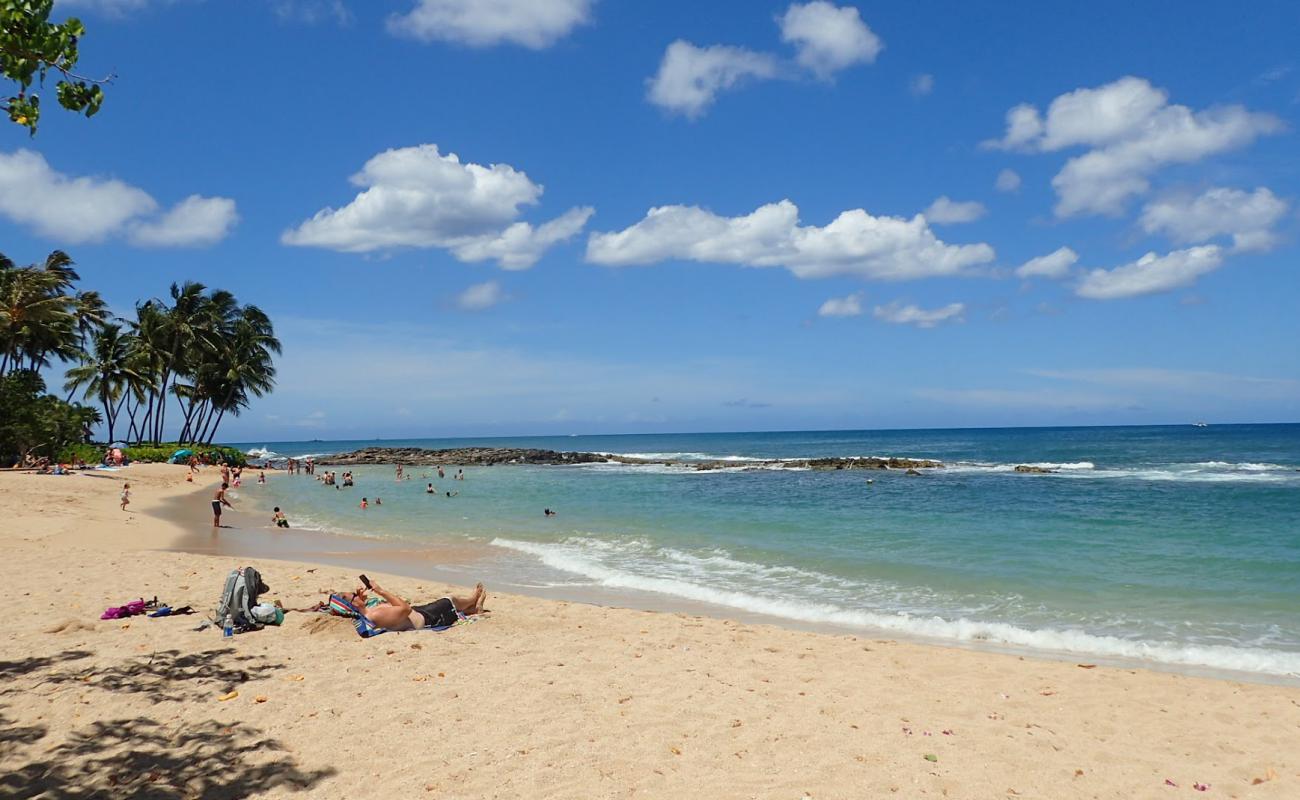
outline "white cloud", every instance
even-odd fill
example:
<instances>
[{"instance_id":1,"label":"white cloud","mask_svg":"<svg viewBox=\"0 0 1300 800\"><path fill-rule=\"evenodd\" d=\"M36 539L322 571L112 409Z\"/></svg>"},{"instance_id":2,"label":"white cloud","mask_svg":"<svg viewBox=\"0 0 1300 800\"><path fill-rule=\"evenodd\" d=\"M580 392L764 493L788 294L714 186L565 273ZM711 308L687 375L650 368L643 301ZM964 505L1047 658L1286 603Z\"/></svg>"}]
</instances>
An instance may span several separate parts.
<instances>
[{"instance_id":1,"label":"white cloud","mask_svg":"<svg viewBox=\"0 0 1300 800\"><path fill-rule=\"evenodd\" d=\"M1020 188L1022 181L1021 177L1016 171L1009 169L1004 169L999 172L995 181L995 187L998 191L1005 192L1015 192Z\"/></svg>"},{"instance_id":2,"label":"white cloud","mask_svg":"<svg viewBox=\"0 0 1300 800\"><path fill-rule=\"evenodd\" d=\"M1287 213L1288 204L1263 186L1252 192L1216 186L1197 196L1173 194L1147 204L1141 216L1140 223L1144 231L1150 234L1163 234L1176 244L1192 244L1204 242L1219 236L1232 236L1235 251L1264 250L1272 247L1276 240L1271 228Z\"/></svg>"},{"instance_id":3,"label":"white cloud","mask_svg":"<svg viewBox=\"0 0 1300 800\"><path fill-rule=\"evenodd\" d=\"M162 216L156 216L159 206L155 199L143 190L116 179L93 177L71 177L52 169L40 153L22 149L10 153L0 152L0 215L32 228L39 235L69 243L99 242L111 237L127 235L133 243L150 246L210 245L225 237L237 219L234 201L226 198L204 198L194 194Z\"/></svg>"},{"instance_id":4,"label":"white cloud","mask_svg":"<svg viewBox=\"0 0 1300 800\"><path fill-rule=\"evenodd\" d=\"M326 207L294 229L285 230L281 238L284 244L321 247L344 252L367 252L395 247L446 248L463 261L494 259L503 267L517 269L530 267L549 246L577 234L592 212L589 208L574 208L558 218L537 227L516 220L522 206L536 204L544 189L511 165L462 163L454 153L443 155L434 144L387 150L371 158L350 182L364 189L348 204L338 209Z\"/></svg>"},{"instance_id":5,"label":"white cloud","mask_svg":"<svg viewBox=\"0 0 1300 800\"><path fill-rule=\"evenodd\" d=\"M14 221L32 227L41 235L74 243L100 241L120 231L128 220L155 212L158 203L142 190L115 179L88 177L73 178L53 170L38 152L20 149L11 154L0 153L0 213Z\"/></svg>"},{"instance_id":6,"label":"white cloud","mask_svg":"<svg viewBox=\"0 0 1300 800\"><path fill-rule=\"evenodd\" d=\"M1098 269L1088 272L1076 288L1076 294L1081 297L1100 300L1119 299L1168 291L1190 285L1200 276L1213 271L1223 264L1224 250L1216 245L1203 245L1159 255L1151 251L1134 262L1110 270Z\"/></svg>"},{"instance_id":7,"label":"white cloud","mask_svg":"<svg viewBox=\"0 0 1300 800\"><path fill-rule=\"evenodd\" d=\"M130 233L130 241L136 245L149 247L202 246L214 244L225 238L239 220L234 200L226 198L191 195L159 218L134 224Z\"/></svg>"},{"instance_id":8,"label":"white cloud","mask_svg":"<svg viewBox=\"0 0 1300 800\"><path fill-rule=\"evenodd\" d=\"M310 25L327 21L331 21L339 25L348 25L353 19L352 13L341 0L272 0L272 9L276 16L287 22L296 22Z\"/></svg>"},{"instance_id":9,"label":"white cloud","mask_svg":"<svg viewBox=\"0 0 1300 800\"><path fill-rule=\"evenodd\" d=\"M661 108L693 118L698 117L711 106L720 92L734 88L747 81L768 80L793 74L775 56L741 47L720 44L702 47L679 38L667 47L657 73L648 80L647 100ZM883 46L880 40L862 21L855 7L840 8L822 0L792 5L777 20L784 41L794 45L798 64L823 80L828 80L838 71L858 62L872 62ZM927 93L934 83L932 76L921 75L912 84Z\"/></svg>"},{"instance_id":10,"label":"white cloud","mask_svg":"<svg viewBox=\"0 0 1300 800\"><path fill-rule=\"evenodd\" d=\"M937 239L922 214L909 219L872 215L861 209L846 210L824 227L799 225L797 205L788 200L762 206L746 216L724 217L698 207L677 205L652 208L643 220L621 231L591 234L587 245L587 261L608 266L648 264L673 259L735 264L754 267L784 267L800 278L820 278L844 275L873 279L902 280L964 273L967 268L994 260L994 249L987 244L951 245Z\"/></svg>"},{"instance_id":11,"label":"white cloud","mask_svg":"<svg viewBox=\"0 0 1300 800\"><path fill-rule=\"evenodd\" d=\"M854 293L842 298L832 298L825 301L819 309L818 314L825 317L840 317L857 316L862 313L860 293Z\"/></svg>"},{"instance_id":12,"label":"white cloud","mask_svg":"<svg viewBox=\"0 0 1300 800\"><path fill-rule=\"evenodd\" d=\"M883 43L862 20L858 9L852 6L838 7L824 0L816 0L805 4L792 4L778 21L781 28L782 40L794 45L797 52L796 61L823 79L828 79L836 72L857 63L872 63L883 48Z\"/></svg>"},{"instance_id":13,"label":"white cloud","mask_svg":"<svg viewBox=\"0 0 1300 800\"><path fill-rule=\"evenodd\" d=\"M1150 176L1166 165L1192 162L1249 144L1259 136L1281 131L1283 123L1273 115L1251 112L1240 106L1224 106L1195 111L1183 105L1169 105L1167 93L1145 80L1130 76L1100 87L1080 89L1056 97L1044 118L1035 107L1024 103L1007 112L1007 129L1002 139L984 143L989 147L1044 152L1079 146L1090 148L1085 153L1070 159L1052 181L1058 196L1055 212L1060 218L1083 214L1121 214L1130 197L1148 192Z\"/></svg>"},{"instance_id":14,"label":"white cloud","mask_svg":"<svg viewBox=\"0 0 1300 800\"><path fill-rule=\"evenodd\" d=\"M472 285L459 294L456 300L456 305L463 310L474 311L487 309L500 303L506 299L500 285L497 281L488 281L483 283Z\"/></svg>"},{"instance_id":15,"label":"white cloud","mask_svg":"<svg viewBox=\"0 0 1300 800\"><path fill-rule=\"evenodd\" d=\"M770 56L743 48L720 45L698 47L684 40L676 40L666 50L658 72L649 82L648 98L652 103L670 111L692 117L697 117L712 104L720 91L732 88L745 79L766 79L775 77L777 70L776 61Z\"/></svg>"},{"instance_id":16,"label":"white cloud","mask_svg":"<svg viewBox=\"0 0 1300 800\"><path fill-rule=\"evenodd\" d=\"M918 97L928 95L932 93L934 86L934 77L930 74L918 74L912 78L909 84L909 90L913 95Z\"/></svg>"},{"instance_id":17,"label":"white cloud","mask_svg":"<svg viewBox=\"0 0 1300 800\"><path fill-rule=\"evenodd\" d=\"M937 224L955 224L968 223L978 219L986 214L987 210L983 204L973 201L960 202L952 200L945 195L938 198L923 212L929 222Z\"/></svg>"},{"instance_id":18,"label":"white cloud","mask_svg":"<svg viewBox=\"0 0 1300 800\"><path fill-rule=\"evenodd\" d=\"M65 9L74 11L78 9L84 9L104 14L108 16L120 16L130 11L141 9L150 4L151 0L57 0L56 5L59 12Z\"/></svg>"},{"instance_id":19,"label":"white cloud","mask_svg":"<svg viewBox=\"0 0 1300 800\"><path fill-rule=\"evenodd\" d=\"M932 328L946 321L961 321L965 308L964 303L953 303L937 309L925 310L915 305L904 305L894 302L884 306L876 306L873 310L873 317L894 324L911 324L921 328Z\"/></svg>"},{"instance_id":20,"label":"white cloud","mask_svg":"<svg viewBox=\"0 0 1300 800\"><path fill-rule=\"evenodd\" d=\"M1069 247L1062 247L1049 254L1031 259L1020 266L1016 271L1016 275L1023 278L1037 277L1054 278L1062 278L1069 274L1071 267L1078 261L1079 255Z\"/></svg>"},{"instance_id":21,"label":"white cloud","mask_svg":"<svg viewBox=\"0 0 1300 800\"><path fill-rule=\"evenodd\" d=\"M495 259L502 268L512 270L527 269L537 262L544 252L554 245L570 239L580 232L595 210L589 207L576 207L555 219L536 227L526 222L514 223L498 234L481 236L453 247L454 254L462 261L475 262Z\"/></svg>"},{"instance_id":22,"label":"white cloud","mask_svg":"<svg viewBox=\"0 0 1300 800\"><path fill-rule=\"evenodd\" d=\"M415 8L405 14L395 14L389 17L388 28L392 34L424 41L449 41L479 47L511 42L534 50L548 47L580 25L589 21L593 0L417 0Z\"/></svg>"}]
</instances>

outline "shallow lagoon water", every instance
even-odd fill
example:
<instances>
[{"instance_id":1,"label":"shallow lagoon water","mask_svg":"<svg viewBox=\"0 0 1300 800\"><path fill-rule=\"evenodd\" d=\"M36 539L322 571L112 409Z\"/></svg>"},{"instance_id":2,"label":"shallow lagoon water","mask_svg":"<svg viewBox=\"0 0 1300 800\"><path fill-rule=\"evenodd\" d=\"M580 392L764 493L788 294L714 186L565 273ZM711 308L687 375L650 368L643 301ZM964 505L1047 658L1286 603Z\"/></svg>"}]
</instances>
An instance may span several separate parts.
<instances>
[{"instance_id":1,"label":"shallow lagoon water","mask_svg":"<svg viewBox=\"0 0 1300 800\"><path fill-rule=\"evenodd\" d=\"M432 469L410 468L411 480L397 483L391 467L356 467L357 486L337 491L301 475L242 490L259 504L284 506L298 527L412 542L477 542L500 554L492 563L515 584L562 592L596 588L688 601L807 623L957 642L973 642L1274 675L1300 675L1300 425L645 435L352 442L249 443L244 447L286 456L344 451L367 445L442 447L517 446L627 454L685 461L686 466L465 467L466 481L439 480ZM949 465L915 477L896 472L745 469L742 460L872 455L934 458ZM690 460L733 459L732 470L700 472L689 466ZM1016 474L1018 463L1058 470L1052 474ZM383 504L363 511L356 506L364 495Z\"/></svg>"}]
</instances>

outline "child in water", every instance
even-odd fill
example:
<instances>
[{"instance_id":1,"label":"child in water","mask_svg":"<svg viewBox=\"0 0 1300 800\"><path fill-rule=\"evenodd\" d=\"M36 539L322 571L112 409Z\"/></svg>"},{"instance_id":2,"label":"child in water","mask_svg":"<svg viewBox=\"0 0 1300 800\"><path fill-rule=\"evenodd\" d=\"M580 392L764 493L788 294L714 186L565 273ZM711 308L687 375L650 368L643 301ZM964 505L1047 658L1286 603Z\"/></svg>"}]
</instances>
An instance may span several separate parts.
<instances>
[{"instance_id":1,"label":"child in water","mask_svg":"<svg viewBox=\"0 0 1300 800\"><path fill-rule=\"evenodd\" d=\"M284 528L288 528L290 527L286 517L279 507L274 508L273 522L277 527Z\"/></svg>"}]
</instances>

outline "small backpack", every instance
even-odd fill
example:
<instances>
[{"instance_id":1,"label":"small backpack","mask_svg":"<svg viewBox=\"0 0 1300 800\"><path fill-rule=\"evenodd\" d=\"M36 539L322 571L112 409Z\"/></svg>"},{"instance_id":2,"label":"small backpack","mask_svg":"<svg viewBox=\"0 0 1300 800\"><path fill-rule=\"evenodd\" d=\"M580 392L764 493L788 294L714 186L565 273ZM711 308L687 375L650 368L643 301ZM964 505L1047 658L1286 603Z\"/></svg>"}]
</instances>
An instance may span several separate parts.
<instances>
[{"instance_id":1,"label":"small backpack","mask_svg":"<svg viewBox=\"0 0 1300 800\"><path fill-rule=\"evenodd\" d=\"M227 615L232 616L236 627L252 626L258 623L251 610L257 604L259 595L263 592L269 591L269 587L263 582L260 574L254 567L242 567L231 571L226 580L220 600L216 608L216 623L221 626Z\"/></svg>"}]
</instances>

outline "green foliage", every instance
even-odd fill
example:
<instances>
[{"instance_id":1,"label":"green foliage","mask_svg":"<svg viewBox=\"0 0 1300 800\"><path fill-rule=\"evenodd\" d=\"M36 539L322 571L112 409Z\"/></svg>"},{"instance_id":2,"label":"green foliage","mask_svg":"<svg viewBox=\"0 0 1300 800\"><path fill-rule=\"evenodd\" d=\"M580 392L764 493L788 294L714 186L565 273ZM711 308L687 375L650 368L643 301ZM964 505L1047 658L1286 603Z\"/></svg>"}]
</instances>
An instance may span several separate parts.
<instances>
[{"instance_id":1,"label":"green foliage","mask_svg":"<svg viewBox=\"0 0 1300 800\"><path fill-rule=\"evenodd\" d=\"M44 393L45 385L39 374L33 370L18 370L0 378L0 464L8 465L20 462L26 456L54 458L60 451L74 444L88 441L90 427L100 421L100 414L92 408L69 403Z\"/></svg>"},{"instance_id":2,"label":"green foliage","mask_svg":"<svg viewBox=\"0 0 1300 800\"><path fill-rule=\"evenodd\" d=\"M108 441L120 439L138 444L165 441L169 409L179 414L176 440L201 446L212 443L225 415L238 416L251 400L274 389L276 372L272 357L281 351L269 317L255 305L240 305L231 293L192 282L171 285L169 300L152 299L136 305L135 320L115 319L95 291L73 291L79 278L68 255L56 250L43 263L19 267L0 253L0 377L25 370L36 372L59 361L71 364L64 385L67 406L79 389L83 399L100 405Z\"/></svg>"},{"instance_id":3,"label":"green foliage","mask_svg":"<svg viewBox=\"0 0 1300 800\"><path fill-rule=\"evenodd\" d=\"M122 448L125 456L131 461L143 463L167 463L178 449L191 449L186 445L179 443L165 443L160 445L134 445ZM78 443L62 448L58 454L58 461L65 463L75 463L79 460L91 465L101 463L108 445L93 443ZM232 466L247 466L247 459L244 453L236 448L218 445L193 448L195 454L202 460L205 456L210 464L225 463Z\"/></svg>"},{"instance_id":4,"label":"green foliage","mask_svg":"<svg viewBox=\"0 0 1300 800\"><path fill-rule=\"evenodd\" d=\"M53 0L0 0L0 75L18 84L18 93L8 98L4 108L11 122L26 127L34 136L40 117L40 97L30 91L33 83L43 86L48 72L52 69L62 75L56 86L57 99L64 108L90 117L99 111L104 97L102 85L110 79L95 80L82 77L73 72L79 58L78 42L86 31L78 18L70 18L62 23L50 23Z\"/></svg>"}]
</instances>

